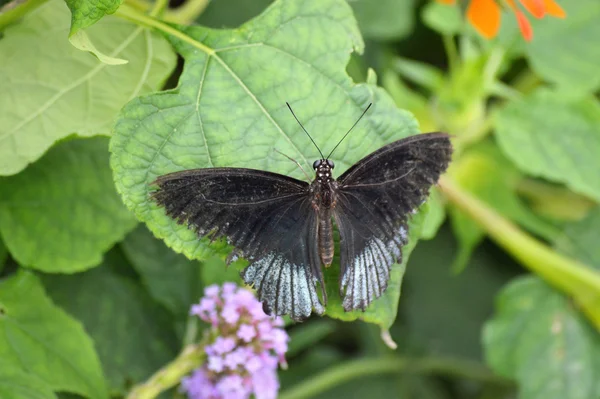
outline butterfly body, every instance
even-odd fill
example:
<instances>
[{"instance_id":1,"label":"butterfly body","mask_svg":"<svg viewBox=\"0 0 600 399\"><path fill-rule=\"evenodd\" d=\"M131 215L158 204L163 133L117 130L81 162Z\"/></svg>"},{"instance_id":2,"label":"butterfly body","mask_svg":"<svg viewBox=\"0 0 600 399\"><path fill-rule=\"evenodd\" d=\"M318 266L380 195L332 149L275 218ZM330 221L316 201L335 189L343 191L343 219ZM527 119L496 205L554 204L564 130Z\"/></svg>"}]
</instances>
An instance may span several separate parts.
<instances>
[{"instance_id":1,"label":"butterfly body","mask_svg":"<svg viewBox=\"0 0 600 399\"><path fill-rule=\"evenodd\" d=\"M289 314L292 319L302 320L314 312L323 314L327 302L322 267L331 266L334 256L333 219L340 234L340 293L344 310L365 309L375 299L382 295L387 287L392 265L401 262L403 245L408 241L408 219L426 199L430 187L435 184L450 162L452 148L448 135L441 133L429 133L409 137L393 142L366 156L335 179L332 174L334 165L330 159L319 159L313 165L316 177L310 184L284 175L254 169L232 168L192 169L159 176L154 183L159 189L152 194L154 201L165 208L167 215L195 230L199 236L209 236L213 239L223 237L251 264L241 273L244 281L255 288L266 312L270 314Z\"/></svg>"}]
</instances>

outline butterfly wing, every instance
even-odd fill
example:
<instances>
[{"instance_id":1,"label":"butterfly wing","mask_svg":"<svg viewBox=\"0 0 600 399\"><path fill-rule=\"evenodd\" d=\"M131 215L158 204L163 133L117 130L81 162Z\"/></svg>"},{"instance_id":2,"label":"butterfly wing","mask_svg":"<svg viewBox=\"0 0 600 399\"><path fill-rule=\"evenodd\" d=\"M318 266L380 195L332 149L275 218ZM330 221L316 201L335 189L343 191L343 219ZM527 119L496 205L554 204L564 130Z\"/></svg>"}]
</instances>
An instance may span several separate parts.
<instances>
[{"instance_id":1,"label":"butterfly wing","mask_svg":"<svg viewBox=\"0 0 600 399\"><path fill-rule=\"evenodd\" d=\"M391 265L396 262L401 262L401 248L408 240L407 227L408 215L415 212L426 199L430 187L436 183L440 175L447 167L451 157L452 149L449 137L442 133L430 133L408 137L385 146L364 158L346 171L338 180L339 184L334 211L334 217L340 233L340 293L343 298L343 306L345 310L364 309L387 288Z\"/></svg>"},{"instance_id":2,"label":"butterfly wing","mask_svg":"<svg viewBox=\"0 0 600 399\"><path fill-rule=\"evenodd\" d=\"M316 283L320 285L324 302L323 278L320 267L316 230L318 225L317 213L312 209L307 183L286 176L258 170L233 168L211 168L182 171L161 176L155 182L159 189L151 195L158 204L164 206L169 216L197 231L199 236L209 235L213 240L224 236L236 249L238 254L250 260L250 265L241 273L245 282L255 287L267 313L280 315L289 314L295 319L307 318L313 309L318 313L323 313L323 307L316 292Z\"/></svg>"}]
</instances>

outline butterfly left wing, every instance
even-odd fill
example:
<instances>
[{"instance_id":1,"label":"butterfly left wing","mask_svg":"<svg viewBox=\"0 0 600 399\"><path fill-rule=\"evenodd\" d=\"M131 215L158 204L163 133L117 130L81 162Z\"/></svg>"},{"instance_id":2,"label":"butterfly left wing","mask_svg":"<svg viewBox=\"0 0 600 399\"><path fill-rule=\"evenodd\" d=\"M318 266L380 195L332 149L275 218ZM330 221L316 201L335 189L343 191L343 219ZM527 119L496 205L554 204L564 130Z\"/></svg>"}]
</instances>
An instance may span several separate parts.
<instances>
[{"instance_id":1,"label":"butterfly left wing","mask_svg":"<svg viewBox=\"0 0 600 399\"><path fill-rule=\"evenodd\" d=\"M390 274L391 264L401 261L401 248L408 241L407 224L409 215L415 212L426 199L430 187L436 183L440 175L447 167L451 157L452 149L449 137L442 133L430 133L408 137L385 146L364 158L345 172L338 180L339 185L336 194L336 203L333 214L340 233L340 294L343 298L343 306L346 311L357 309L365 310L368 305L386 290Z\"/></svg>"},{"instance_id":2,"label":"butterfly left wing","mask_svg":"<svg viewBox=\"0 0 600 399\"><path fill-rule=\"evenodd\" d=\"M322 314L324 310L317 294L316 285L320 285L324 302L323 279L318 254L318 246L316 238L317 216L310 203L307 183L285 176L260 170L233 168L210 168L181 171L158 177L155 182L159 189L152 194L153 199L160 205L164 206L168 215L195 230L200 237L207 235L214 239L224 237L236 248L239 255L249 259L251 263L242 273L245 282L255 287L267 313L289 314L295 319L307 318L313 309Z\"/></svg>"}]
</instances>

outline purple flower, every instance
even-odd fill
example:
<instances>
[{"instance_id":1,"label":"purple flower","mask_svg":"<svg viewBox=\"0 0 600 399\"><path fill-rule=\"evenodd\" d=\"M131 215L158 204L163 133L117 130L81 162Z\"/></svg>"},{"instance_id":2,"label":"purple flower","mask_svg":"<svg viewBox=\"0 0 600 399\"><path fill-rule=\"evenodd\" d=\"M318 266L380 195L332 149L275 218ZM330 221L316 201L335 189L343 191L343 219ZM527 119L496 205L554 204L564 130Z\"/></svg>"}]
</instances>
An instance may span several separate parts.
<instances>
[{"instance_id":1,"label":"purple flower","mask_svg":"<svg viewBox=\"0 0 600 399\"><path fill-rule=\"evenodd\" d=\"M253 394L256 399L275 399L280 385L277 378L277 366L286 366L284 357L289 339L283 327L283 320L279 317L272 317L265 314L260 303L251 292L232 283L226 283L221 287L215 285L205 288L205 295L197 305L193 305L190 312L211 325L205 336L209 342L205 347L207 358L206 364L181 381L181 388L190 399L249 399Z\"/></svg>"}]
</instances>

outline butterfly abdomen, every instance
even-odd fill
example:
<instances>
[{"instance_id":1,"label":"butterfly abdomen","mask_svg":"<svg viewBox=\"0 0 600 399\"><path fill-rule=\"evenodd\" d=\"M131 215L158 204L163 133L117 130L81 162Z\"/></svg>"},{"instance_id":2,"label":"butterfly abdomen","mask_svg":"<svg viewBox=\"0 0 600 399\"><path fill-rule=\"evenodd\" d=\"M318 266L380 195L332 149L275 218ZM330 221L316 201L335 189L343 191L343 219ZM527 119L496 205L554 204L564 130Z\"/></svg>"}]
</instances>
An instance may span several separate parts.
<instances>
[{"instance_id":1,"label":"butterfly abdomen","mask_svg":"<svg viewBox=\"0 0 600 399\"><path fill-rule=\"evenodd\" d=\"M322 263L327 267L331 265L334 255L334 250L333 229L331 219L331 211L328 209L323 209L319 215L318 237L319 241L319 251Z\"/></svg>"}]
</instances>

